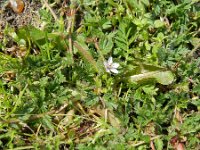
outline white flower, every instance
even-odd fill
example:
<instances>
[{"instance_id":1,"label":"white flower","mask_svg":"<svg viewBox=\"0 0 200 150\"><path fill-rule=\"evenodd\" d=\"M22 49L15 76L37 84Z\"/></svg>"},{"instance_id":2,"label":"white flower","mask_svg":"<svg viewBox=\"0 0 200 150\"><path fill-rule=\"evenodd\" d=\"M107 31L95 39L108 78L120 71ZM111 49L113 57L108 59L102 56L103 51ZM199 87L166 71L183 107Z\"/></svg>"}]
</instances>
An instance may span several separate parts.
<instances>
[{"instance_id":1,"label":"white flower","mask_svg":"<svg viewBox=\"0 0 200 150\"><path fill-rule=\"evenodd\" d=\"M117 69L119 66L119 64L117 63L113 63L112 57L109 57L108 61L105 61L104 64L106 71L106 72L111 73L115 73L115 74L119 73Z\"/></svg>"}]
</instances>

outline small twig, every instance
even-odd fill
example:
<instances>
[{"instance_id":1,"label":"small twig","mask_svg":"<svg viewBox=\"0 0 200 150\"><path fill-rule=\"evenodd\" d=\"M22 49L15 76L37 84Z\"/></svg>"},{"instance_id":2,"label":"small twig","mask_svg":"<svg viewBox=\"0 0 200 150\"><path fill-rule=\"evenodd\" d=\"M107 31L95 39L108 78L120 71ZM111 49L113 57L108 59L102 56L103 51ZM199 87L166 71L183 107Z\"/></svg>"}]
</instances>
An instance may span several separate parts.
<instances>
[{"instance_id":1,"label":"small twig","mask_svg":"<svg viewBox=\"0 0 200 150\"><path fill-rule=\"evenodd\" d=\"M67 107L68 105L68 103L66 103L58 109L55 113L57 114Z\"/></svg>"},{"instance_id":2,"label":"small twig","mask_svg":"<svg viewBox=\"0 0 200 150\"><path fill-rule=\"evenodd\" d=\"M77 106L78 106L80 111L85 115L87 115L87 114L82 106L79 102L77 102Z\"/></svg>"},{"instance_id":3,"label":"small twig","mask_svg":"<svg viewBox=\"0 0 200 150\"><path fill-rule=\"evenodd\" d=\"M71 31L72 19L69 19L68 22L67 31L68 35L69 47L69 51L72 55L73 46L72 42Z\"/></svg>"},{"instance_id":4,"label":"small twig","mask_svg":"<svg viewBox=\"0 0 200 150\"><path fill-rule=\"evenodd\" d=\"M55 110L51 110L53 111L45 112L47 113L37 114L32 116L27 120L29 121L39 119L45 116L46 115L51 115L55 113Z\"/></svg>"},{"instance_id":5,"label":"small twig","mask_svg":"<svg viewBox=\"0 0 200 150\"><path fill-rule=\"evenodd\" d=\"M69 35L69 39L68 37L69 43L69 51L72 55L73 46L73 43L71 35L72 34L74 30L75 16L76 10L75 9L71 9L70 12L69 16L68 17L68 22L67 31Z\"/></svg>"},{"instance_id":6,"label":"small twig","mask_svg":"<svg viewBox=\"0 0 200 150\"><path fill-rule=\"evenodd\" d=\"M56 22L58 19L58 18L52 9L49 5L47 1L45 0L43 0L44 3L46 8L49 9L49 10L53 16Z\"/></svg>"},{"instance_id":7,"label":"small twig","mask_svg":"<svg viewBox=\"0 0 200 150\"><path fill-rule=\"evenodd\" d=\"M35 134L34 130L29 127L26 123L20 122L19 121L19 125L20 125L25 128L27 128L34 134Z\"/></svg>"},{"instance_id":8,"label":"small twig","mask_svg":"<svg viewBox=\"0 0 200 150\"><path fill-rule=\"evenodd\" d=\"M131 142L133 141L130 141L130 145L133 147L136 147L142 145L146 143L145 141L141 141L135 144ZM153 137L149 140L152 141L161 137L162 137L162 135L158 135L158 136Z\"/></svg>"},{"instance_id":9,"label":"small twig","mask_svg":"<svg viewBox=\"0 0 200 150\"><path fill-rule=\"evenodd\" d=\"M156 150L154 144L152 140L150 143L150 146L152 150Z\"/></svg>"},{"instance_id":10,"label":"small twig","mask_svg":"<svg viewBox=\"0 0 200 150\"><path fill-rule=\"evenodd\" d=\"M41 128L42 124L39 124L39 125L35 134L37 137Z\"/></svg>"},{"instance_id":11,"label":"small twig","mask_svg":"<svg viewBox=\"0 0 200 150\"><path fill-rule=\"evenodd\" d=\"M15 147L14 150L21 150L34 149L34 146L24 146L20 147ZM13 148L11 149L6 149L9 150L13 150Z\"/></svg>"},{"instance_id":12,"label":"small twig","mask_svg":"<svg viewBox=\"0 0 200 150\"><path fill-rule=\"evenodd\" d=\"M71 36L71 32L69 35L69 50L70 54L72 54L73 48L72 40Z\"/></svg>"}]
</instances>

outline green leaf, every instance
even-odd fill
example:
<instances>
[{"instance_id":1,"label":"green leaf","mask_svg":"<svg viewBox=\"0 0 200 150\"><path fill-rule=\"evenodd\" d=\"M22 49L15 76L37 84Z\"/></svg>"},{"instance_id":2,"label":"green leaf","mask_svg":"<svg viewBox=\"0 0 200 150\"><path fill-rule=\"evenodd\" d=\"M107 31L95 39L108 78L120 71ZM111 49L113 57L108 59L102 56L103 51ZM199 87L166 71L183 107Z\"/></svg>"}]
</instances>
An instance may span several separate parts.
<instances>
[{"instance_id":1,"label":"green leaf","mask_svg":"<svg viewBox=\"0 0 200 150\"><path fill-rule=\"evenodd\" d=\"M102 26L103 29L107 29L111 27L111 22L110 21L106 21Z\"/></svg>"},{"instance_id":2,"label":"green leaf","mask_svg":"<svg viewBox=\"0 0 200 150\"><path fill-rule=\"evenodd\" d=\"M135 82L139 83L150 82L155 82L155 81L159 83L164 85L168 85L172 83L174 80L174 76L172 72L161 67L156 65L152 65L140 62L143 60L139 60L138 58L138 60L132 63L132 64L134 67L134 69L131 69L124 74L123 74L125 81L128 77L129 82Z\"/></svg>"},{"instance_id":3,"label":"green leaf","mask_svg":"<svg viewBox=\"0 0 200 150\"><path fill-rule=\"evenodd\" d=\"M171 84L174 80L174 76L172 72L170 71L165 71L159 70L161 71L154 71L142 73L131 76L130 77L130 81L133 82L141 82L145 81L149 80L148 81L152 80L152 81L154 80L161 84L166 85L167 85Z\"/></svg>"},{"instance_id":4,"label":"green leaf","mask_svg":"<svg viewBox=\"0 0 200 150\"><path fill-rule=\"evenodd\" d=\"M29 33L30 31L30 36L33 40L34 41L42 40L45 39L45 32L33 27L29 27L28 30Z\"/></svg>"},{"instance_id":5,"label":"green leaf","mask_svg":"<svg viewBox=\"0 0 200 150\"><path fill-rule=\"evenodd\" d=\"M113 43L111 38L108 38L102 37L99 42L100 50L101 48L102 52L104 55L109 53L112 49L114 44Z\"/></svg>"},{"instance_id":6,"label":"green leaf","mask_svg":"<svg viewBox=\"0 0 200 150\"><path fill-rule=\"evenodd\" d=\"M154 141L156 149L157 150L163 150L163 141L159 138L157 139L154 140Z\"/></svg>"},{"instance_id":7,"label":"green leaf","mask_svg":"<svg viewBox=\"0 0 200 150\"><path fill-rule=\"evenodd\" d=\"M41 120L44 125L46 125L46 127L50 129L52 131L54 131L54 126L52 122L50 117L46 115L47 116L44 116Z\"/></svg>"},{"instance_id":8,"label":"green leaf","mask_svg":"<svg viewBox=\"0 0 200 150\"><path fill-rule=\"evenodd\" d=\"M155 28L159 28L163 26L164 26L164 22L163 22L160 20L155 20L154 24Z\"/></svg>"},{"instance_id":9,"label":"green leaf","mask_svg":"<svg viewBox=\"0 0 200 150\"><path fill-rule=\"evenodd\" d=\"M115 7L119 6L112 0L107 0L105 1L111 5L111 6Z\"/></svg>"},{"instance_id":10,"label":"green leaf","mask_svg":"<svg viewBox=\"0 0 200 150\"><path fill-rule=\"evenodd\" d=\"M194 92L198 94L200 94L200 84L196 85L193 89L193 93Z\"/></svg>"}]
</instances>

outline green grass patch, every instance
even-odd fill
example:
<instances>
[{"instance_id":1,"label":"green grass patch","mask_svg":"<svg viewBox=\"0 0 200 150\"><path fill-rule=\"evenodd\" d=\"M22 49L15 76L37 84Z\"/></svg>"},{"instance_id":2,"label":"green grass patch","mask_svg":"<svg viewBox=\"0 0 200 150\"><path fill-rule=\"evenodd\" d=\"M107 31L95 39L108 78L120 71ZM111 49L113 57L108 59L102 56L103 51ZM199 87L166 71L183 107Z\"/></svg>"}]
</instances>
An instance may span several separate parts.
<instances>
[{"instance_id":1,"label":"green grass patch","mask_svg":"<svg viewBox=\"0 0 200 150\"><path fill-rule=\"evenodd\" d=\"M154 149L158 150L169 149L177 149L178 144L188 149L198 149L200 142L199 126L200 120L200 48L199 30L200 16L200 4L198 0L164 0L160 1L148 0L100 0L77 0L68 3L48 1L48 7L41 7L39 11L41 27L28 25L15 28L8 24L2 31L2 39L0 39L0 149L84 149L114 149L121 150L130 149L141 150Z\"/></svg>"}]
</instances>

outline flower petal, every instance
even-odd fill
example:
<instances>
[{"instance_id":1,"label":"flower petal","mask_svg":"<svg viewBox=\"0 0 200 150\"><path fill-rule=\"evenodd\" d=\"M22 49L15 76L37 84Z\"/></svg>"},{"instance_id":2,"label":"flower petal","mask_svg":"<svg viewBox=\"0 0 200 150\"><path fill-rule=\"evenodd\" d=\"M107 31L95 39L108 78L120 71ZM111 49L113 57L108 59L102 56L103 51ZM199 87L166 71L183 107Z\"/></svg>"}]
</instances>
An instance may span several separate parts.
<instances>
[{"instance_id":1,"label":"flower petal","mask_svg":"<svg viewBox=\"0 0 200 150\"><path fill-rule=\"evenodd\" d=\"M107 62L108 65L111 65L113 62L112 57L109 57L108 61Z\"/></svg>"},{"instance_id":2,"label":"flower petal","mask_svg":"<svg viewBox=\"0 0 200 150\"><path fill-rule=\"evenodd\" d=\"M112 68L118 68L120 66L119 63L112 63Z\"/></svg>"},{"instance_id":3,"label":"flower petal","mask_svg":"<svg viewBox=\"0 0 200 150\"><path fill-rule=\"evenodd\" d=\"M108 65L106 61L103 62L103 63L105 67L106 69Z\"/></svg>"},{"instance_id":4,"label":"flower petal","mask_svg":"<svg viewBox=\"0 0 200 150\"><path fill-rule=\"evenodd\" d=\"M117 69L111 68L110 71L116 74L120 73L119 72Z\"/></svg>"},{"instance_id":5,"label":"flower petal","mask_svg":"<svg viewBox=\"0 0 200 150\"><path fill-rule=\"evenodd\" d=\"M106 68L105 67L106 71L106 72L110 73L112 71L110 69Z\"/></svg>"}]
</instances>

